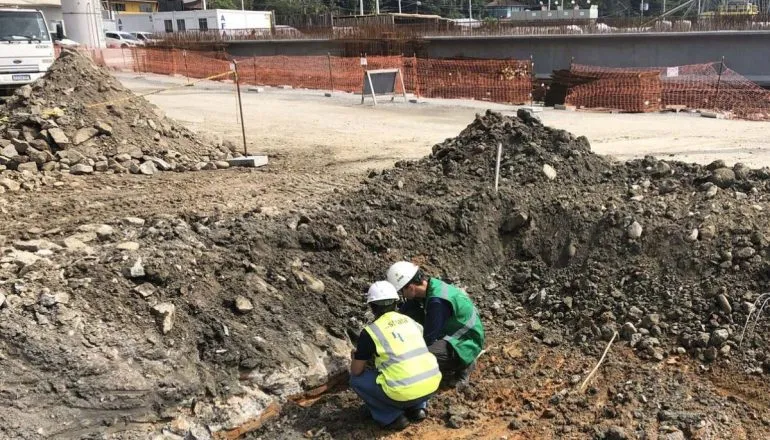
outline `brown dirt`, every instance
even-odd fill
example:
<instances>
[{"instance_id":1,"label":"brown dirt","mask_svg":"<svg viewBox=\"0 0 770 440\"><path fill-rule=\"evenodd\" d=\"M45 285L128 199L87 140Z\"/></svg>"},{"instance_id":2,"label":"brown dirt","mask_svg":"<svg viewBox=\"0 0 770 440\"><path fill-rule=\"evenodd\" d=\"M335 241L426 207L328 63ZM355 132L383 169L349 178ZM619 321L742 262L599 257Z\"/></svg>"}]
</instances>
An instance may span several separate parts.
<instances>
[{"instance_id":1,"label":"brown dirt","mask_svg":"<svg viewBox=\"0 0 770 440\"><path fill-rule=\"evenodd\" d=\"M153 176L151 180L114 176L63 179L89 185L6 195L0 268L0 290L8 298L0 311L0 379L7 385L0 394L2 435L11 438L94 438L107 433L116 438L143 438L163 428L182 435L213 431L266 438L371 438L384 434L360 414L358 400L349 392L329 392L306 408L288 403L280 417L252 434L274 403L319 387L346 367L349 345L366 319L359 295L394 259L413 258L431 273L464 286L477 302L490 334L488 350L469 388L441 393L432 403L433 417L423 425L393 436L468 438L609 438L606 429L616 425L631 437L654 438L681 431L685 438L765 438L770 420L763 400L767 322L763 319L739 349L736 342L748 311L743 304L767 289L768 220L754 205L766 210L767 170L697 166L648 158L621 165L591 153L586 139L546 128L522 113L523 119L488 114L477 119L457 137L435 147L432 156L371 175L355 187L358 176L327 177L312 156L303 163L277 160L290 171L245 171ZM576 394L573 376L584 377L602 353L608 335L630 321L636 329L618 341L587 395ZM500 193L491 190L496 142L504 143ZM165 333L159 305L175 307L174 327ZM237 294L250 299L254 310L239 312L233 309ZM229 191L244 192L253 184L259 193L251 199L234 199ZM640 238L629 237L628 228L634 219L645 227ZM706 195L709 180L723 186L713 197ZM444 426L450 412L460 427L454 431ZM135 252L117 247L128 240L140 244ZM147 221L141 225L120 220L138 214ZM558 173L551 181L543 173L545 163ZM691 230L710 231L714 232L686 240ZM153 291L146 299L135 290L142 286ZM130 273L140 257L144 273ZM719 307L719 295L724 295L732 308ZM24 249L37 249L32 263ZM714 333L726 329L725 341Z\"/></svg>"}]
</instances>

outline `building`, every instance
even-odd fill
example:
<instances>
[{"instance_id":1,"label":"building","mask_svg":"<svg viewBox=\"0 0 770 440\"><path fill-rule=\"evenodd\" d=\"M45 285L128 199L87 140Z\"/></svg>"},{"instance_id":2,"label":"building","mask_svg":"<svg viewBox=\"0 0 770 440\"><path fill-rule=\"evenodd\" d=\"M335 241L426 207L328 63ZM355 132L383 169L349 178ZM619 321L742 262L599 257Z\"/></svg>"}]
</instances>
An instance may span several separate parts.
<instances>
[{"instance_id":1,"label":"building","mask_svg":"<svg viewBox=\"0 0 770 440\"><path fill-rule=\"evenodd\" d=\"M153 32L164 32L168 33L175 32L221 30L229 31L234 30L270 30L273 25L273 13L269 11L254 11L209 9L203 10L157 12L152 14Z\"/></svg>"},{"instance_id":2,"label":"building","mask_svg":"<svg viewBox=\"0 0 770 440\"><path fill-rule=\"evenodd\" d=\"M488 16L500 19L509 19L517 13L520 13L532 9L532 7L513 0L494 0L483 7Z\"/></svg>"},{"instance_id":3,"label":"building","mask_svg":"<svg viewBox=\"0 0 770 440\"><path fill-rule=\"evenodd\" d=\"M153 32L153 19L151 13L121 13L123 12L114 14L114 30L118 31L133 32Z\"/></svg>"},{"instance_id":4,"label":"building","mask_svg":"<svg viewBox=\"0 0 770 440\"><path fill-rule=\"evenodd\" d=\"M43 14L47 23L49 31L55 32L58 24L63 26L63 16L60 0L0 0L0 8L9 8L32 9L40 10Z\"/></svg>"},{"instance_id":5,"label":"building","mask_svg":"<svg viewBox=\"0 0 770 440\"><path fill-rule=\"evenodd\" d=\"M598 6L592 5L587 9L582 9L576 6L571 8L563 7L563 1L541 2L536 6L530 6L511 0L495 0L485 5L485 11L487 15L504 21L520 22L527 21L549 21L553 20L566 21L572 21L595 20L598 18ZM548 6L552 3L555 9L549 9Z\"/></svg>"},{"instance_id":6,"label":"building","mask_svg":"<svg viewBox=\"0 0 770 440\"><path fill-rule=\"evenodd\" d=\"M158 11L158 0L104 0L102 3L102 9L108 13L108 17L106 18L114 19L114 14L119 13L124 14L128 13L132 14L141 13L150 13Z\"/></svg>"}]
</instances>

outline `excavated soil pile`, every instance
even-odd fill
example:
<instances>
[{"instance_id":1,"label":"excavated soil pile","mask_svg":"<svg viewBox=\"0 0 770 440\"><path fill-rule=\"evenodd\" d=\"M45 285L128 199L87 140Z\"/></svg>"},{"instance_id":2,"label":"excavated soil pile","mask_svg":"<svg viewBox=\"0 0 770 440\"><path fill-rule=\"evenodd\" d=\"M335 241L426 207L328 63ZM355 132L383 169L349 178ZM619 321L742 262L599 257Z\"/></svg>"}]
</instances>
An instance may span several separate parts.
<instances>
[{"instance_id":1,"label":"excavated soil pile","mask_svg":"<svg viewBox=\"0 0 770 440\"><path fill-rule=\"evenodd\" d=\"M179 171L216 168L215 162L232 157L232 152L226 147L207 144L191 132L163 116L158 109L126 89L105 70L95 65L87 57L76 52L64 51L44 77L30 85L22 87L0 107L0 170L63 172L75 174L90 174L94 172L104 172L146 174L171 170Z\"/></svg>"},{"instance_id":2,"label":"excavated soil pile","mask_svg":"<svg viewBox=\"0 0 770 440\"><path fill-rule=\"evenodd\" d=\"M35 228L23 236L0 239L0 378L6 386L0 397L0 438L81 438L109 431L119 438L142 438L160 426L177 435L198 438L233 436L255 428L283 401L325 383L347 368L350 347L366 320L362 292L394 261L409 257L429 272L465 287L479 308L490 335L489 356L480 363L484 380L459 394L441 395L436 404L455 427L485 416L454 405L496 394L497 415L512 415L499 383L538 374L532 383L547 382L548 421L584 420L582 436L605 419L634 431L646 420L660 420L673 429L695 432L704 419L717 439L737 425L759 439L758 416L739 403L698 388L696 398L678 388L677 379L655 381L659 360L668 361L687 353L707 368L721 366L732 372L764 374L769 367L764 316L738 347L744 322L761 292L767 290L768 171L715 163L705 167L648 158L623 164L592 154L587 139L545 127L525 112L510 118L491 112L477 118L456 138L437 144L429 157L368 176L360 187L302 212L282 212L266 207L231 219L195 212L144 219L129 218L70 230ZM616 349L634 354L636 385L620 373L597 410L594 401L565 395L577 382L546 376L557 361L536 368L524 361L582 353L594 363L614 331L621 333ZM349 406L356 402L348 392L327 397L308 412L290 411L259 434L266 438L313 436L371 437L371 425ZM539 348L522 355L506 346L513 334L532 337ZM493 190L497 144L502 144L499 193ZM542 403L530 396L528 402L515 401L509 406L543 411ZM697 401L699 414L674 412ZM579 377L593 365L585 362L572 370ZM642 429L656 435L658 424ZM714 410L731 417L713 417Z\"/></svg>"}]
</instances>

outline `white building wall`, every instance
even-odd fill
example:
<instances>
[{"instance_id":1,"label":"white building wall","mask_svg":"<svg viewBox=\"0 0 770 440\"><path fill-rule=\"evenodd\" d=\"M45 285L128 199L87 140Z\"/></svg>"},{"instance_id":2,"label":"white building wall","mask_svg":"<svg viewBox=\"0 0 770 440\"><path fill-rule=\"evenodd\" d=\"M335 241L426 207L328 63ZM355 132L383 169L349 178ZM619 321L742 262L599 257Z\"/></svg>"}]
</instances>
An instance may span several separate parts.
<instances>
[{"instance_id":1,"label":"white building wall","mask_svg":"<svg viewBox=\"0 0 770 440\"><path fill-rule=\"evenodd\" d=\"M154 32L167 32L166 21L170 20L172 32L180 31L179 23L181 19L184 23L184 31L195 31L200 30L200 20L205 19L209 30L257 29L270 29L272 21L272 13L268 11L253 11L223 10L217 9L215 10L180 11L158 12L152 14L152 24Z\"/></svg>"},{"instance_id":2,"label":"white building wall","mask_svg":"<svg viewBox=\"0 0 770 440\"><path fill-rule=\"evenodd\" d=\"M128 14L118 13L115 16L115 30L129 32L153 32L154 30L152 13L132 13Z\"/></svg>"}]
</instances>

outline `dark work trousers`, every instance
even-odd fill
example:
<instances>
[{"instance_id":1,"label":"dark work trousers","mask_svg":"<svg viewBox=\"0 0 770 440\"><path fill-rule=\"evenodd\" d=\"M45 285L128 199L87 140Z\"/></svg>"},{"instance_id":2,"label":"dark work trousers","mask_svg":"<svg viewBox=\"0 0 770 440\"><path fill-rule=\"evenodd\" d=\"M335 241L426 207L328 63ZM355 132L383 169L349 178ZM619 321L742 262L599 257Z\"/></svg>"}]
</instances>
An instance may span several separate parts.
<instances>
[{"instance_id":1,"label":"dark work trousers","mask_svg":"<svg viewBox=\"0 0 770 440\"><path fill-rule=\"evenodd\" d=\"M455 350L445 339L439 339L432 343L428 348L429 350L437 359L439 368L444 378L449 379L463 371L466 367L464 363Z\"/></svg>"}]
</instances>

